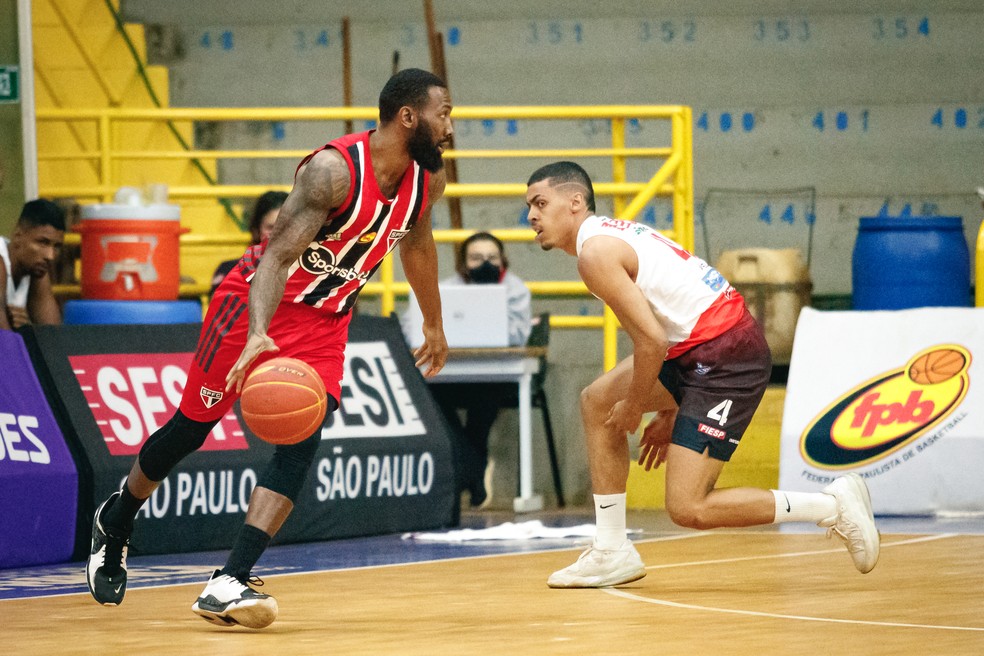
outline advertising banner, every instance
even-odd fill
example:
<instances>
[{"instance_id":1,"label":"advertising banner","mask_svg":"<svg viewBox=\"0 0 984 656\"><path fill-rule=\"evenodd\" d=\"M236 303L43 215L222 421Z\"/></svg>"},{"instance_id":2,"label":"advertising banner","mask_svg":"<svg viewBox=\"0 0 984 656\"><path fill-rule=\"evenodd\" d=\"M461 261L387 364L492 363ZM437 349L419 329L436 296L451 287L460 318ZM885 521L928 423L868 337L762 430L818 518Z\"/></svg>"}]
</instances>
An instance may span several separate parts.
<instances>
[{"instance_id":1,"label":"advertising banner","mask_svg":"<svg viewBox=\"0 0 984 656\"><path fill-rule=\"evenodd\" d=\"M984 386L974 383L984 378L984 310L965 308L929 308L876 312L820 312L807 308L800 315L792 354L782 426L779 485L786 490L818 491L847 470L859 473L869 486L875 514L918 514L984 512L984 479L979 475L984 462Z\"/></svg>"},{"instance_id":2,"label":"advertising banner","mask_svg":"<svg viewBox=\"0 0 984 656\"><path fill-rule=\"evenodd\" d=\"M276 538L277 542L308 541L451 525L455 516L453 466L449 436L419 373L415 369L395 319L356 317L351 324L341 408L327 418L317 456L290 518ZM200 329L198 324L177 325L36 327L37 350L63 413L83 449L92 480L89 512L120 485L146 438L169 419L179 404ZM214 429L202 447L179 463L140 512L131 542L131 553L161 553L228 548L241 527L252 490L273 452L273 447L255 436L242 423L238 404Z\"/></svg>"},{"instance_id":3,"label":"advertising banner","mask_svg":"<svg viewBox=\"0 0 984 656\"><path fill-rule=\"evenodd\" d=\"M72 556L78 506L78 474L70 452L42 391L20 334L7 330L0 330L0 360L3 364L0 380L0 568L62 562Z\"/></svg>"},{"instance_id":4,"label":"advertising banner","mask_svg":"<svg viewBox=\"0 0 984 656\"><path fill-rule=\"evenodd\" d=\"M396 319L356 315L350 326L340 409L326 418L315 463L292 513L277 538L277 542L308 541L326 536L337 537L409 531L409 525L447 527L457 523L457 501L451 438L443 418L413 360Z\"/></svg>"}]
</instances>

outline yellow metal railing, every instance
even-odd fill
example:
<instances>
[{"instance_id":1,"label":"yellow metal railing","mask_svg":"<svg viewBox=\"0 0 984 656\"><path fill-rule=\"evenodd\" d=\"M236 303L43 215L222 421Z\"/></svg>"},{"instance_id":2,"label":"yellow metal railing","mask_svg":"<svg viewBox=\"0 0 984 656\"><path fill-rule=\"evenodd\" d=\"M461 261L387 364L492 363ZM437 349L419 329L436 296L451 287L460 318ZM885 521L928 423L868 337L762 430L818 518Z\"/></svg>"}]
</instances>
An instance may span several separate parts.
<instances>
[{"instance_id":1,"label":"yellow metal railing","mask_svg":"<svg viewBox=\"0 0 984 656\"><path fill-rule=\"evenodd\" d=\"M450 150L443 156L458 159L567 159L606 158L611 160L612 180L595 182L596 195L613 197L613 216L632 221L655 196L671 198L673 225L665 234L690 250L694 249L691 111L685 106L538 106L456 107L454 120L523 120L544 121L607 120L611 128L610 148ZM73 125L86 122L95 126L95 137L75 151L38 152L38 162L94 161L99 171L96 184L51 185L40 179L41 194L50 197L71 197L77 200L110 201L118 188L127 183L121 172L126 161L186 159L212 163L222 159L301 159L308 150L206 150L148 151L116 146L115 129L124 123L183 121L317 121L376 120L377 108L259 108L237 109L195 108L139 109L37 109L38 127L51 122ZM169 196L173 201L254 197L270 189L289 191L290 185L217 185L169 186ZM560 328L603 328L605 369L613 367L617 360L616 340L618 321L607 306L601 316L551 316L551 325ZM382 314L392 313L397 297L408 293L407 283L395 280L393 259L388 257L380 268L379 282L367 284L362 294L380 297ZM449 183L446 190L446 197L524 197L526 188L524 183ZM627 121L669 121L670 143L635 147L626 146ZM566 281L531 281L527 284L536 296L589 294L582 282ZM182 249L245 243L247 237L189 234L181 236ZM642 180L628 180L628 159L663 160ZM505 241L532 241L535 235L531 229L493 230ZM469 230L437 230L434 238L440 243L457 243L473 231ZM182 285L183 296L207 294L207 285ZM78 294L78 286L58 286L55 292L64 295Z\"/></svg>"}]
</instances>

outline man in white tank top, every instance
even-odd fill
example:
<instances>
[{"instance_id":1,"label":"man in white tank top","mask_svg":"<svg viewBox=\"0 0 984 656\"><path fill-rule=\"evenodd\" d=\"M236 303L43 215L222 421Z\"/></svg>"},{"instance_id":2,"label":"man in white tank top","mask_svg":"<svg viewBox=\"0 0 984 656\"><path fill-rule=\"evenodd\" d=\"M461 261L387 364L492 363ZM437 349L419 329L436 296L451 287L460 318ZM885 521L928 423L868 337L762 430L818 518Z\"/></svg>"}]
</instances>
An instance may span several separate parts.
<instances>
[{"instance_id":1,"label":"man in white tank top","mask_svg":"<svg viewBox=\"0 0 984 656\"><path fill-rule=\"evenodd\" d=\"M866 485L855 473L837 479L819 494L748 488L716 489L717 478L738 444L769 382L771 359L762 331L733 287L707 263L645 225L595 215L593 186L587 173L574 162L559 162L539 168L528 180L529 222L543 251L557 248L577 258L577 270L589 290L612 309L634 345L634 353L590 384L580 396L597 523L595 542L573 564L550 575L547 585L559 588L605 587L631 582L647 575L642 559L626 535L625 506L629 461L627 434L637 430L645 412L658 412L641 437L639 463L648 470L666 463L666 508L673 522L691 528L741 527L795 521L816 523L844 541L858 570L867 574L877 563L880 544Z\"/></svg>"},{"instance_id":2,"label":"man in white tank top","mask_svg":"<svg viewBox=\"0 0 984 656\"><path fill-rule=\"evenodd\" d=\"M0 287L4 292L0 297L0 329L15 329L29 323L46 324L61 324L61 312L52 291L51 274L52 266L60 251L64 240L65 218L63 209L45 198L26 202L10 239L0 237Z\"/></svg>"}]
</instances>

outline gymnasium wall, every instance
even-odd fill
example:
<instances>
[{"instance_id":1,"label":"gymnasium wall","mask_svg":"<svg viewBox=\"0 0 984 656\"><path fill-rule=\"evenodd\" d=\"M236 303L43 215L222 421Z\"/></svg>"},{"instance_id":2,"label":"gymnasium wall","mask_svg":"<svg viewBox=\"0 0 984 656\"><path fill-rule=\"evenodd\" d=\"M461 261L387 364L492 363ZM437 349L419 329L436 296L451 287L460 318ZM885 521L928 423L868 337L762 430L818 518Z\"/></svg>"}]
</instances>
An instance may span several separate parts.
<instances>
[{"instance_id":1,"label":"gymnasium wall","mask_svg":"<svg viewBox=\"0 0 984 656\"><path fill-rule=\"evenodd\" d=\"M963 216L968 243L973 245L983 215L973 188L984 183L984 48L984 6L975 0L711 0L706 2L557 0L433 1L437 29L444 34L448 79L456 105L545 104L685 104L693 106L697 253L714 262L721 250L752 246L801 248L809 260L815 295L845 297L851 293L851 256L859 217L882 212ZM170 67L172 106L333 106L343 104L341 18L351 19L353 105L374 105L398 51L400 67L430 67L422 2L337 0L331 3L194 0L121 0L126 19L147 24L149 60ZM596 331L553 331L548 386L570 500L582 500L589 486L578 416L572 408L579 390L599 372L602 345ZM266 122L199 124L196 135L201 148L312 148L343 132L342 125L288 125ZM525 121L458 121L455 144L460 148L511 148L534 130ZM509 244L512 269L525 279L576 279L572 259L560 253L543 254L533 245ZM525 226L525 203L518 199L463 200L464 227L477 229ZM219 177L227 183L282 183L293 174L294 162L254 160L223 164ZM511 160L504 163L458 163L461 182L524 182L539 161ZM556 128L544 137L550 147L606 146L611 142L605 122L581 121L572 129ZM497 424L492 449L499 463L515 462L515 419L507 411ZM534 311L595 314L601 307L590 299L534 299ZM639 218L660 228L669 224L669 203L656 199ZM537 425L537 488L548 489L547 465ZM582 161L596 180L612 178L606 160ZM515 486L514 468L499 464L496 488ZM642 122L629 124L628 141L658 127ZM437 228L450 227L445 203L434 213ZM441 252L441 275L451 274L451 250ZM619 353L628 353L631 345L621 338ZM610 213L611 203L603 199L598 210Z\"/></svg>"},{"instance_id":2,"label":"gymnasium wall","mask_svg":"<svg viewBox=\"0 0 984 656\"><path fill-rule=\"evenodd\" d=\"M605 3L504 1L493 3L434 1L437 29L445 34L448 76L455 104L688 104L694 108L695 198L706 223L697 227L697 251L713 260L722 249L752 246L809 248L815 294L850 294L850 256L859 216L888 213L963 215L971 242L982 217L973 189L984 182L984 81L978 72L984 67L984 6L971 0L781 2L763 1L683 3L634 1ZM422 2L235 3L195 0L123 0L126 17L160 26L149 56L170 65L174 106L342 105L341 17L351 19L354 105L372 105L391 70L393 51L399 51L400 65L429 67ZM203 132L220 147L315 146L335 134L322 127L250 123L216 126ZM506 147L522 140L528 124L459 122L457 146ZM521 223L522 201L466 205L465 226L513 226ZM525 180L533 165L520 160L505 167L461 163L461 181ZM294 169L291 162L255 162L228 166L225 174L238 180L280 182ZM607 125L584 121L574 133L554 134L557 145L596 145L608 142ZM666 226L670 206L656 201L643 214L644 220ZM589 162L597 178L611 177L602 162ZM654 127L637 123L629 128L629 136Z\"/></svg>"}]
</instances>

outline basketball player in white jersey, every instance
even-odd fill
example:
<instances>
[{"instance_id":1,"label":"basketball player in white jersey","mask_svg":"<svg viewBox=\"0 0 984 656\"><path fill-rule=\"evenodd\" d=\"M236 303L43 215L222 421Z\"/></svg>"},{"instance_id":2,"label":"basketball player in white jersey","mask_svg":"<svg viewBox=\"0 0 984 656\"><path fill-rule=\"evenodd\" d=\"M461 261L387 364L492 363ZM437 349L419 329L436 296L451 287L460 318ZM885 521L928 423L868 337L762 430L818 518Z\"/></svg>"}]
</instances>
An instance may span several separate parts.
<instances>
[{"instance_id":1,"label":"basketball player in white jersey","mask_svg":"<svg viewBox=\"0 0 984 656\"><path fill-rule=\"evenodd\" d=\"M633 342L634 353L582 391L580 400L598 525L594 542L573 565L551 574L547 585L559 588L605 587L631 582L647 575L642 559L627 537L625 517L629 454L626 434L639 428L644 413L658 411L642 436L640 462L648 470L666 463L666 508L674 523L696 529L751 526L794 521L816 523L844 540L857 569L866 574L876 565L881 539L874 524L868 489L855 473L837 479L819 494L748 488L716 489L717 478L733 453L763 395L770 377L771 359L764 335L738 292L710 265L644 224L596 216L593 189L589 175L575 162L559 162L539 168L528 180L529 222L543 251L558 248L577 258L577 270L590 292L610 306Z\"/></svg>"}]
</instances>

